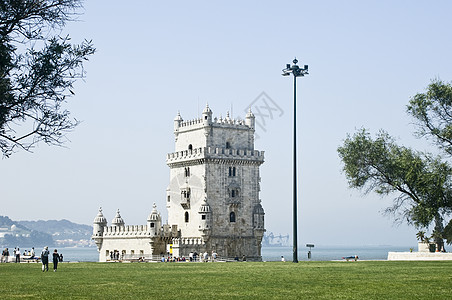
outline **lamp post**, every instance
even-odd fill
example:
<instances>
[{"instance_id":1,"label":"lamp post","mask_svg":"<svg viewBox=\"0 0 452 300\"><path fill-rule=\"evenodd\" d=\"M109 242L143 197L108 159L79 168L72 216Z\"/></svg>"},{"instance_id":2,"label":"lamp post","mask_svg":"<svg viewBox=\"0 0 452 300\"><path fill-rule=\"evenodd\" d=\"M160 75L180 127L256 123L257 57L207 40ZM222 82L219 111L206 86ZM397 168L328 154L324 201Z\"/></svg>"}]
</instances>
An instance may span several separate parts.
<instances>
[{"instance_id":1,"label":"lamp post","mask_svg":"<svg viewBox=\"0 0 452 300\"><path fill-rule=\"evenodd\" d=\"M296 128L296 81L297 77L302 77L308 74L308 65L304 65L302 69L297 65L298 61L296 58L293 61L293 65L286 64L286 68L282 70L283 72L282 76L290 76L291 73L294 77L294 108L293 141L293 262L298 264L297 241L297 146L296 139L297 141Z\"/></svg>"}]
</instances>

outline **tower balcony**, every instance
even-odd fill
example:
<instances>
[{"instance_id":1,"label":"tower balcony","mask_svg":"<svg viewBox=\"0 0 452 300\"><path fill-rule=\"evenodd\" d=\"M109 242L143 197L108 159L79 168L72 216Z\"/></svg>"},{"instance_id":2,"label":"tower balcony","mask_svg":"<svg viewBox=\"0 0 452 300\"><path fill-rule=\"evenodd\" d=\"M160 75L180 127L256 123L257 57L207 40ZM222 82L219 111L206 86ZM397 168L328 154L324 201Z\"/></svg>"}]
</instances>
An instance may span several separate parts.
<instances>
[{"instance_id":1,"label":"tower balcony","mask_svg":"<svg viewBox=\"0 0 452 300\"><path fill-rule=\"evenodd\" d=\"M166 161L167 165L171 167L180 163L186 162L194 160L213 160L217 159L222 160L236 160L244 162L263 164L264 160L264 151L241 149L222 148L214 147L201 147L188 150L179 151L167 154L167 158Z\"/></svg>"}]
</instances>

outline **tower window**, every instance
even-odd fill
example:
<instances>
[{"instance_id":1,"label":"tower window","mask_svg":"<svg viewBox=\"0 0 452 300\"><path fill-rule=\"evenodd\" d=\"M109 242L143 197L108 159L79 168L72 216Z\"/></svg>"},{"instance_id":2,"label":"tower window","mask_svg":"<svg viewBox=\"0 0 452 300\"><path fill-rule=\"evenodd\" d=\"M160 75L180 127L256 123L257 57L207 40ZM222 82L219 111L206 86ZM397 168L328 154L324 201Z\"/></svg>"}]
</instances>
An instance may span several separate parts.
<instances>
[{"instance_id":1,"label":"tower window","mask_svg":"<svg viewBox=\"0 0 452 300\"><path fill-rule=\"evenodd\" d=\"M233 190L231 192L231 197L235 197L236 196L236 192L237 191Z\"/></svg>"},{"instance_id":2,"label":"tower window","mask_svg":"<svg viewBox=\"0 0 452 300\"><path fill-rule=\"evenodd\" d=\"M190 189L186 190L181 191L181 196L182 194L183 199L188 200L190 199Z\"/></svg>"},{"instance_id":3,"label":"tower window","mask_svg":"<svg viewBox=\"0 0 452 300\"><path fill-rule=\"evenodd\" d=\"M236 222L236 217L235 212L230 212L230 222Z\"/></svg>"},{"instance_id":4,"label":"tower window","mask_svg":"<svg viewBox=\"0 0 452 300\"><path fill-rule=\"evenodd\" d=\"M150 227L153 228L155 227L155 224L154 223L150 223Z\"/></svg>"},{"instance_id":5,"label":"tower window","mask_svg":"<svg viewBox=\"0 0 452 300\"><path fill-rule=\"evenodd\" d=\"M193 148L192 144L189 144L188 149L189 150L193 150Z\"/></svg>"},{"instance_id":6,"label":"tower window","mask_svg":"<svg viewBox=\"0 0 452 300\"><path fill-rule=\"evenodd\" d=\"M206 215L202 214L204 215L201 215L201 219L204 220L206 219Z\"/></svg>"},{"instance_id":7,"label":"tower window","mask_svg":"<svg viewBox=\"0 0 452 300\"><path fill-rule=\"evenodd\" d=\"M189 213L187 212L185 212L185 222L188 223L189 221Z\"/></svg>"},{"instance_id":8,"label":"tower window","mask_svg":"<svg viewBox=\"0 0 452 300\"><path fill-rule=\"evenodd\" d=\"M190 175L190 169L191 168L187 167L185 169L185 177L189 177Z\"/></svg>"},{"instance_id":9,"label":"tower window","mask_svg":"<svg viewBox=\"0 0 452 300\"><path fill-rule=\"evenodd\" d=\"M236 176L236 167L229 167L229 177L232 177Z\"/></svg>"},{"instance_id":10,"label":"tower window","mask_svg":"<svg viewBox=\"0 0 452 300\"><path fill-rule=\"evenodd\" d=\"M168 195L167 198L167 202L170 202L170 195Z\"/></svg>"},{"instance_id":11,"label":"tower window","mask_svg":"<svg viewBox=\"0 0 452 300\"><path fill-rule=\"evenodd\" d=\"M226 142L226 149L230 149L231 147L231 146L230 142Z\"/></svg>"}]
</instances>

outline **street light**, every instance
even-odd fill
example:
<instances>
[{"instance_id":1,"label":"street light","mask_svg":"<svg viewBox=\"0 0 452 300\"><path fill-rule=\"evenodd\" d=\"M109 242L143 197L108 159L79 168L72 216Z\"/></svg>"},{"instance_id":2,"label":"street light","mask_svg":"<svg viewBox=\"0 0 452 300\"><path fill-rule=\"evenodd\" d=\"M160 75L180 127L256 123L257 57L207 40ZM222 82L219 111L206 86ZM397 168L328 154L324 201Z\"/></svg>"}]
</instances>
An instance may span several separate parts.
<instances>
[{"instance_id":1,"label":"street light","mask_svg":"<svg viewBox=\"0 0 452 300\"><path fill-rule=\"evenodd\" d=\"M296 77L302 77L308 74L308 65L304 65L302 69L297 65L298 61L296 58L293 61L293 65L286 64L286 68L282 70L283 72L282 76L290 76L291 73L294 77L294 110L293 145L293 262L298 264L297 245L297 157L296 134Z\"/></svg>"}]
</instances>

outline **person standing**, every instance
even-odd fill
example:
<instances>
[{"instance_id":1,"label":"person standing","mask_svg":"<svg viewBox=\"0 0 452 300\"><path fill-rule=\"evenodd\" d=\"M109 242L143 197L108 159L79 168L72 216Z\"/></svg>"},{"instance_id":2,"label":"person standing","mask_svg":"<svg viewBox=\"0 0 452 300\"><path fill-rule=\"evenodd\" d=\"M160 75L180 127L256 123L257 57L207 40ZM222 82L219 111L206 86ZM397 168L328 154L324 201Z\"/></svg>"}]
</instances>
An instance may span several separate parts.
<instances>
[{"instance_id":1,"label":"person standing","mask_svg":"<svg viewBox=\"0 0 452 300\"><path fill-rule=\"evenodd\" d=\"M35 257L35 251L33 246L30 253L31 259L34 259Z\"/></svg>"},{"instance_id":2,"label":"person standing","mask_svg":"<svg viewBox=\"0 0 452 300\"><path fill-rule=\"evenodd\" d=\"M57 249L55 249L53 255L53 271L56 272L58 263L59 261L59 255L57 251Z\"/></svg>"},{"instance_id":3,"label":"person standing","mask_svg":"<svg viewBox=\"0 0 452 300\"><path fill-rule=\"evenodd\" d=\"M6 248L5 259L5 263L8 263L9 257L9 250L10 249Z\"/></svg>"},{"instance_id":4,"label":"person standing","mask_svg":"<svg viewBox=\"0 0 452 300\"><path fill-rule=\"evenodd\" d=\"M48 271L48 259L49 253L47 245L42 251L41 253L42 269L43 273L45 271Z\"/></svg>"},{"instance_id":5,"label":"person standing","mask_svg":"<svg viewBox=\"0 0 452 300\"><path fill-rule=\"evenodd\" d=\"M18 263L20 263L20 250L18 247L15 252L15 256L16 258L15 262Z\"/></svg>"}]
</instances>

